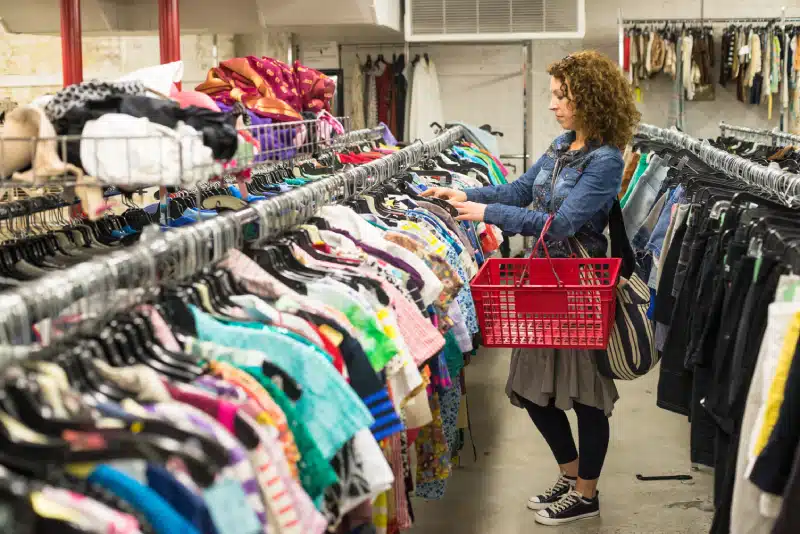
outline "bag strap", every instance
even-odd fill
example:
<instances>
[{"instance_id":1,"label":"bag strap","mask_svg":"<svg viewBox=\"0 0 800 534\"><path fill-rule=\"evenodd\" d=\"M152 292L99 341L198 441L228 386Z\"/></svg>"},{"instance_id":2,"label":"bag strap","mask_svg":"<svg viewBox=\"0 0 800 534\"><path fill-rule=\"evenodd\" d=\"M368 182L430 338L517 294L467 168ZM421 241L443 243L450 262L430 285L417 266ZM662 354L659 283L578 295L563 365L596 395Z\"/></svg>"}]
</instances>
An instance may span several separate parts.
<instances>
[{"instance_id":1,"label":"bag strap","mask_svg":"<svg viewBox=\"0 0 800 534\"><path fill-rule=\"evenodd\" d=\"M634 252L628 239L622 214L622 209L618 200L616 198L609 213L609 230L611 250L611 257L622 258L622 264L620 273L622 277L629 279L635 271L636 262Z\"/></svg>"}]
</instances>

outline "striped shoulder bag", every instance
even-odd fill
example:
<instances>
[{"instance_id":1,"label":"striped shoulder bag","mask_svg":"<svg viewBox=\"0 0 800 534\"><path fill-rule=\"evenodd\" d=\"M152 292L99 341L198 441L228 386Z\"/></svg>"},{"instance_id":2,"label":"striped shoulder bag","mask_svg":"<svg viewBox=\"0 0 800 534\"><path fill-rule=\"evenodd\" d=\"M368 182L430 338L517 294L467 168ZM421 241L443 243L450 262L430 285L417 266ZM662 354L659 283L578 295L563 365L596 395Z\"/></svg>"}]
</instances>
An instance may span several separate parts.
<instances>
[{"instance_id":1,"label":"striped shoulder bag","mask_svg":"<svg viewBox=\"0 0 800 534\"><path fill-rule=\"evenodd\" d=\"M609 230L611 246L611 256L622 258L621 278L616 290L616 301L615 324L610 334L607 349L596 351L596 361L599 372L603 376L618 380L631 380L643 376L657 365L661 355L656 349L654 324L647 316L651 298L648 285L635 273L635 256L626 234L620 205L616 200L609 214ZM587 253L579 247L581 254Z\"/></svg>"}]
</instances>

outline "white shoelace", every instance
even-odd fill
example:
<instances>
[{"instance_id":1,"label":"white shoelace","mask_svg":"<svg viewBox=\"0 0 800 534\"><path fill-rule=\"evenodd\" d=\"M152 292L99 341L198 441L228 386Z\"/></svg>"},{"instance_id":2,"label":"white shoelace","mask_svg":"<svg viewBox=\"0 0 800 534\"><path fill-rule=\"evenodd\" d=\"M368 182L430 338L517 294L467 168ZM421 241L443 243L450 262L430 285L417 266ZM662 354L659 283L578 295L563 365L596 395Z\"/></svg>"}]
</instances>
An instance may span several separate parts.
<instances>
[{"instance_id":1,"label":"white shoelace","mask_svg":"<svg viewBox=\"0 0 800 534\"><path fill-rule=\"evenodd\" d=\"M547 509L552 517L574 506L580 502L582 498L580 494L573 490L571 491Z\"/></svg>"},{"instance_id":2,"label":"white shoelace","mask_svg":"<svg viewBox=\"0 0 800 534\"><path fill-rule=\"evenodd\" d=\"M547 499L556 494L560 492L565 487L571 486L568 480L561 474L553 486L544 492L542 496Z\"/></svg>"}]
</instances>

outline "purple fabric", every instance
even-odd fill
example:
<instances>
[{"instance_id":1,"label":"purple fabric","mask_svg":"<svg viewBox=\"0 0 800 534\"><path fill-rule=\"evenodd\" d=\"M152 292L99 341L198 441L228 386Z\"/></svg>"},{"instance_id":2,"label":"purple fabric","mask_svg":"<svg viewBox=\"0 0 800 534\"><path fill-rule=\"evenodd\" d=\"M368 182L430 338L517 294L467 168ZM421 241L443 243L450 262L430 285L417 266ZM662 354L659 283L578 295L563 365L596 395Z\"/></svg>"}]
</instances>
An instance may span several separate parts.
<instances>
[{"instance_id":1,"label":"purple fabric","mask_svg":"<svg viewBox=\"0 0 800 534\"><path fill-rule=\"evenodd\" d=\"M272 119L260 116L247 109L246 111L250 119L250 125L247 129L261 146L261 152L255 156L254 161L259 163L274 160L292 159L297 153L294 143L296 128L284 125L274 128L268 128L264 126L274 123ZM221 111L232 112L234 107L218 102Z\"/></svg>"},{"instance_id":2,"label":"purple fabric","mask_svg":"<svg viewBox=\"0 0 800 534\"><path fill-rule=\"evenodd\" d=\"M413 267L402 260L393 256L385 251L375 248L356 239L347 231L334 228L329 229L344 236L352 241L368 254L381 259L390 264L408 273L418 288L424 287L424 283L421 275Z\"/></svg>"},{"instance_id":3,"label":"purple fabric","mask_svg":"<svg viewBox=\"0 0 800 534\"><path fill-rule=\"evenodd\" d=\"M389 126L382 122L380 122L379 125L384 127L383 130L383 139L386 144L390 146L397 146L397 141L390 129Z\"/></svg>"}]
</instances>

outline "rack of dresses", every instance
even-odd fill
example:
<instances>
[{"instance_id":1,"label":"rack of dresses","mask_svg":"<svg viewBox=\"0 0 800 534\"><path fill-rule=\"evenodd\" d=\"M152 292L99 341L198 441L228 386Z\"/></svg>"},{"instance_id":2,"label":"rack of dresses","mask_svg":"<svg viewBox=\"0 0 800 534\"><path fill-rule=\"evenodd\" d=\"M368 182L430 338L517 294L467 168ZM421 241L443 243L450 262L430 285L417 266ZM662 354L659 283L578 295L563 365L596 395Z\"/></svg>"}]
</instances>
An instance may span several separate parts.
<instances>
[{"instance_id":1,"label":"rack of dresses","mask_svg":"<svg viewBox=\"0 0 800 534\"><path fill-rule=\"evenodd\" d=\"M463 440L458 431L464 359L476 319L467 284L485 251L474 223L457 223L447 204L418 197L419 189L442 178L468 187L476 184L463 171L476 163L458 159L464 129L456 126L427 143L416 143L373 161L214 218L145 239L133 247L71 267L0 295L1 376L3 396L0 402L0 492L29 512L13 516L14 532L99 532L114 528L124 532L270 532L300 534L330 532L397 532L411 527L410 494L440 498ZM412 476L411 447L419 460Z\"/></svg>"},{"instance_id":2,"label":"rack of dresses","mask_svg":"<svg viewBox=\"0 0 800 534\"><path fill-rule=\"evenodd\" d=\"M645 164L643 184L630 194L622 212L637 255L639 273L651 287L650 317L654 324L656 345L662 357L657 397L658 407L690 417L690 461L714 467L714 518L711 533L766 531L788 533L798 529L797 503L800 444L796 430L796 380L800 366L797 348L800 329L800 243L797 222L800 212L798 175L772 169L673 131L642 125L631 146Z\"/></svg>"},{"instance_id":3,"label":"rack of dresses","mask_svg":"<svg viewBox=\"0 0 800 534\"><path fill-rule=\"evenodd\" d=\"M784 7L781 15L776 17L623 19L622 9L618 9L618 50L620 67L628 74L638 98L642 99L641 82L663 72L671 76L674 81L674 98L670 112L669 125L685 130L684 106L686 100L714 100L716 77L713 71L719 64L719 84L724 87L731 82L736 83L738 100L752 104L766 104L771 119L774 99L779 101L783 129L788 131L796 124L798 91L796 66L799 17L786 17ZM714 27L725 27L720 35L722 58L715 57L718 49L714 43Z\"/></svg>"}]
</instances>

